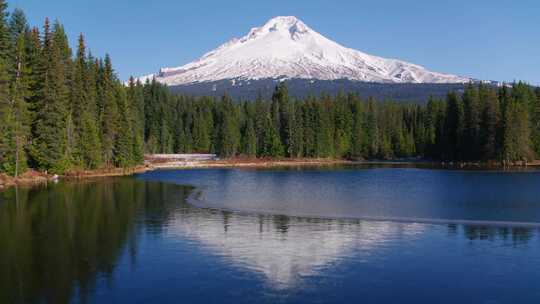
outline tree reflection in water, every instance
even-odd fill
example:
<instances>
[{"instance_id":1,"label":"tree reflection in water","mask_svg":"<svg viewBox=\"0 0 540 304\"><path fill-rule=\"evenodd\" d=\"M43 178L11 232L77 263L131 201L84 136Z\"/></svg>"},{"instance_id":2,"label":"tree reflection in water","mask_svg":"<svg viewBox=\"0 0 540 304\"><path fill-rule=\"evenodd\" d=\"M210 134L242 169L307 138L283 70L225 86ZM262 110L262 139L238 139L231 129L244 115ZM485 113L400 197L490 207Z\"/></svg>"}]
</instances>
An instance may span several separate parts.
<instances>
[{"instance_id":1,"label":"tree reflection in water","mask_svg":"<svg viewBox=\"0 0 540 304\"><path fill-rule=\"evenodd\" d=\"M251 215L192 207L185 201L193 191L192 187L145 181L132 178L113 178L88 182L66 182L33 189L12 188L0 195L0 303L40 302L67 303L75 299L83 303L96 289L96 282L100 279L112 280L121 258L126 258L136 267L141 235L167 236L177 240L191 240L211 254L227 260L235 267L263 275L268 285L275 289L292 288L304 278L317 275L349 256L369 260L369 256L385 249L388 244L398 239L415 240L431 227L445 228L439 225L348 220L315 219L277 215ZM464 238L470 241L495 241L514 246L526 245L539 234L532 228L516 228L451 225L447 227L448 237Z\"/></svg>"},{"instance_id":2,"label":"tree reflection in water","mask_svg":"<svg viewBox=\"0 0 540 304\"><path fill-rule=\"evenodd\" d=\"M13 188L1 194L0 203L0 303L42 302L55 303L68 303L75 293L79 294L82 303L88 292L94 289L97 276L112 277L116 265L126 246L134 260L137 253L137 239L142 229L159 234L175 207L167 204L169 195L186 196L190 192L190 187L175 187L174 194L170 191L171 186L155 183L146 183L130 178L120 178L96 182L61 183L44 188L24 189Z\"/></svg>"}]
</instances>

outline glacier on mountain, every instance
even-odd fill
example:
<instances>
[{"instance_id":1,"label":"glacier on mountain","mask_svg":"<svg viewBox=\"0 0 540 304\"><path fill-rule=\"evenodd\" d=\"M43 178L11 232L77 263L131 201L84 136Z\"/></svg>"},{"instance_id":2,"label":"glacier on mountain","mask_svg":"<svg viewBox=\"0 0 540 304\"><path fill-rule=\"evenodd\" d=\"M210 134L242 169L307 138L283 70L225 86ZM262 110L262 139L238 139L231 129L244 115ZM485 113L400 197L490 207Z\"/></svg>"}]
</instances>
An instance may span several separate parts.
<instances>
[{"instance_id":1,"label":"glacier on mountain","mask_svg":"<svg viewBox=\"0 0 540 304\"><path fill-rule=\"evenodd\" d=\"M254 80L271 78L276 79L308 79L329 80L344 79L367 82L390 83L465 83L471 81L470 78L430 71L421 66L395 59L388 59L371 55L345 47L321 35L295 17L289 16L282 16L271 19L261 27L251 29L247 35L239 39L233 39L195 61L177 68L162 68L158 73L138 78L143 81L153 77L159 82L172 86L229 79Z\"/></svg>"}]
</instances>

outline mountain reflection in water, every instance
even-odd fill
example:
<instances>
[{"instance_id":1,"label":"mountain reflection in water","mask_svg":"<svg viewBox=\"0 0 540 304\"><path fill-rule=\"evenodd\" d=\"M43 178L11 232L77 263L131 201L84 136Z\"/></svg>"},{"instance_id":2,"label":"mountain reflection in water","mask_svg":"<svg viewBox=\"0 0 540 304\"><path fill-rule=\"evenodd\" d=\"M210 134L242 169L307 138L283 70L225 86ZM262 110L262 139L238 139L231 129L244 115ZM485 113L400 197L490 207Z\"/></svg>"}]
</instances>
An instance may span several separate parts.
<instances>
[{"instance_id":1,"label":"mountain reflection in water","mask_svg":"<svg viewBox=\"0 0 540 304\"><path fill-rule=\"evenodd\" d=\"M335 282L357 281L359 275L364 277L365 289L369 286L375 290L387 288L391 281L381 275L394 265L396 253L402 254L404 262L416 261L421 270L421 259L416 255L423 246L433 246L434 252L443 252L447 243L458 244L462 251L453 253L457 262L462 258L467 265L467 256L490 247L497 247L495 259L510 261L505 270L511 273L521 266L538 267L540 260L531 258L539 252L539 230L532 228L517 228L423 224L374 221L318 219L277 215L250 215L193 207L185 202L195 188L129 178L115 178L89 182L67 182L34 189L12 189L0 194L0 303L131 302L137 300L175 303L180 297L189 302L211 302L217 299L242 302L264 299L269 302L289 300L295 302L310 301L316 294L318 299L340 300L327 289L338 288ZM525 279L538 278L538 272L528 270L521 272ZM511 281L512 277L503 272L500 283ZM521 262L513 259L516 253L529 260ZM246 286L250 283L260 287L260 292Z\"/></svg>"}]
</instances>

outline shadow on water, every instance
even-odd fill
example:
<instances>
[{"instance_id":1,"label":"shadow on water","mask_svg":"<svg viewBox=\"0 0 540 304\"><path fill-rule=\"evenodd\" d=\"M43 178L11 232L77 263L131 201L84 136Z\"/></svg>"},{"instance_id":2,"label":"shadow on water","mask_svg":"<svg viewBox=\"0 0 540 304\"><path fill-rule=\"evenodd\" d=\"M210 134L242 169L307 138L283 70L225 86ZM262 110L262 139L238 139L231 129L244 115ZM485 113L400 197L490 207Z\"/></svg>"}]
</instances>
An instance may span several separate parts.
<instances>
[{"instance_id":1,"label":"shadow on water","mask_svg":"<svg viewBox=\"0 0 540 304\"><path fill-rule=\"evenodd\" d=\"M179 242L195 244L188 248L188 258L192 251L202 251L220 259L226 260L225 264L250 274L257 274L271 292L248 295L254 291L245 290L245 294L230 295L228 299L246 301L269 297L269 303L283 298L282 290L294 290L316 294L325 281L309 285L302 282L316 276L320 277L344 261L377 265L385 253L406 240L409 245L424 237L419 243L430 241L425 235L429 230L442 231L446 240L454 238L471 242L493 242L499 245L514 247L526 246L538 238L539 230L523 227L494 227L452 224L444 225L323 219L264 214L244 215L232 212L193 207L186 201L195 188L132 178L113 178L91 182L70 182L34 189L12 189L0 195L0 303L39 303L98 302L103 299L95 294L115 294L115 273L126 264L138 268L140 250L151 250L163 255L162 260L150 261L158 265L150 274L155 274L165 267L170 267L179 280L203 280L171 265L170 260L178 258L178 251L171 255L164 247ZM214 276L239 288L244 281L231 279L230 273L215 271ZM194 302L213 301L212 294L202 292L193 296ZM157 236L172 242L142 244L140 240ZM177 296L190 294L194 289L171 287ZM137 299L132 295L116 298L118 303ZM217 296L223 291L207 283ZM146 280L135 275L130 280ZM109 281L105 289L99 281ZM362 272L348 274L353 277ZM310 299L308 294L302 300Z\"/></svg>"},{"instance_id":2,"label":"shadow on water","mask_svg":"<svg viewBox=\"0 0 540 304\"><path fill-rule=\"evenodd\" d=\"M173 187L156 183L147 183L126 178L95 182L62 183L44 188L22 189L13 188L0 194L0 303L34 303L38 302L57 303L68 303L76 293L82 303L88 292L94 291L97 276L111 278L118 261L124 250L128 249L134 260L137 254L137 240L143 229L159 234L175 208L168 196L185 197L191 192L191 187Z\"/></svg>"}]
</instances>

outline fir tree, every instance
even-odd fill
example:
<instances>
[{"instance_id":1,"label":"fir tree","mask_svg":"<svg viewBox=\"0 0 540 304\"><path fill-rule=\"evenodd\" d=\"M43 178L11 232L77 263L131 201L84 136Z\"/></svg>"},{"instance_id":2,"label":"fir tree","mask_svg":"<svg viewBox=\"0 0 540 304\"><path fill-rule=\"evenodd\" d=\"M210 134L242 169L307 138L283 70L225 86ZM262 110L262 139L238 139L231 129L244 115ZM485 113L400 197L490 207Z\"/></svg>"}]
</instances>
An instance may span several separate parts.
<instances>
[{"instance_id":1,"label":"fir tree","mask_svg":"<svg viewBox=\"0 0 540 304\"><path fill-rule=\"evenodd\" d=\"M119 118L118 125L119 125L117 137L115 141L114 152L114 159L116 167L128 167L134 164L133 157L133 134L131 114L125 90L119 89L117 90L118 98L117 96L118 104L118 112Z\"/></svg>"},{"instance_id":2,"label":"fir tree","mask_svg":"<svg viewBox=\"0 0 540 304\"><path fill-rule=\"evenodd\" d=\"M39 97L37 93L40 89L43 69L41 57L41 47L40 34L38 28L34 28L25 34L25 45L26 49L25 54L26 64L28 68L28 76L29 90L28 105L31 116L31 120L34 121L38 109Z\"/></svg>"},{"instance_id":3,"label":"fir tree","mask_svg":"<svg viewBox=\"0 0 540 304\"><path fill-rule=\"evenodd\" d=\"M68 133L67 123L69 114L68 109L68 90L66 84L65 69L61 55L61 49L53 43L48 20L46 20L44 28L44 38L42 56L41 87L38 93L39 101L34 131L35 132L31 150L32 157L38 168L56 173L62 173L70 168L70 157L67 143Z\"/></svg>"},{"instance_id":4,"label":"fir tree","mask_svg":"<svg viewBox=\"0 0 540 304\"><path fill-rule=\"evenodd\" d=\"M317 132L316 133L316 153L317 157L321 157L326 158L334 156L334 143L333 139L334 131L333 124L332 126L331 112L329 108L329 104L327 102L323 103L317 103L317 119L318 125L316 128Z\"/></svg>"},{"instance_id":5,"label":"fir tree","mask_svg":"<svg viewBox=\"0 0 540 304\"><path fill-rule=\"evenodd\" d=\"M376 158L379 154L380 142L379 144L380 139L378 123L378 115L375 107L375 100L370 99L367 104L366 122L365 123L366 136L364 138L365 141L363 145L367 147L366 155L370 158Z\"/></svg>"},{"instance_id":6,"label":"fir tree","mask_svg":"<svg viewBox=\"0 0 540 304\"><path fill-rule=\"evenodd\" d=\"M14 141L14 129L15 121L13 107L9 94L9 78L7 66L4 59L0 57L0 118L2 122L0 125L0 170L6 172L14 173L14 152L16 149Z\"/></svg>"},{"instance_id":7,"label":"fir tree","mask_svg":"<svg viewBox=\"0 0 540 304\"><path fill-rule=\"evenodd\" d=\"M20 36L25 34L30 31L25 13L21 9L17 8L13 12L10 17L9 26L10 35L12 40L13 45L16 45L18 40Z\"/></svg>"},{"instance_id":8,"label":"fir tree","mask_svg":"<svg viewBox=\"0 0 540 304\"><path fill-rule=\"evenodd\" d=\"M9 154L13 155L12 169L7 171L11 173L16 177L27 169L27 157L26 152L30 131L30 117L27 103L29 96L29 78L28 80L29 70L25 61L25 38L21 35L17 40L16 44L15 55L16 68L15 77L11 85L11 98L12 115L11 136L14 143L14 150Z\"/></svg>"},{"instance_id":9,"label":"fir tree","mask_svg":"<svg viewBox=\"0 0 540 304\"><path fill-rule=\"evenodd\" d=\"M303 156L305 148L304 132L303 125L303 117L301 108L298 102L296 102L291 105L291 109L289 117L289 124L291 128L290 141L290 156L298 158Z\"/></svg>"},{"instance_id":10,"label":"fir tree","mask_svg":"<svg viewBox=\"0 0 540 304\"><path fill-rule=\"evenodd\" d=\"M290 155L292 152L292 145L291 141L292 133L292 125L291 127L292 120L290 116L289 101L288 89L285 82L281 82L275 89L272 98L272 118L274 122L274 128L278 131L281 142L286 151L285 152L286 155Z\"/></svg>"},{"instance_id":11,"label":"fir tree","mask_svg":"<svg viewBox=\"0 0 540 304\"><path fill-rule=\"evenodd\" d=\"M144 160L144 99L143 90L141 86L140 82L136 82L132 76L129 81L128 92L128 102L130 106L131 116L132 120L131 123L133 127L133 160L135 164L141 164Z\"/></svg>"},{"instance_id":12,"label":"fir tree","mask_svg":"<svg viewBox=\"0 0 540 304\"><path fill-rule=\"evenodd\" d=\"M351 157L355 159L361 159L365 157L365 150L364 141L363 137L365 136L364 129L364 115L362 107L360 102L354 97L350 96L351 101L351 107L353 118L353 125L351 139Z\"/></svg>"},{"instance_id":13,"label":"fir tree","mask_svg":"<svg viewBox=\"0 0 540 304\"><path fill-rule=\"evenodd\" d=\"M254 157L257 155L257 141L255 129L253 120L250 116L246 121L246 125L244 128L242 144L242 153L247 156Z\"/></svg>"},{"instance_id":14,"label":"fir tree","mask_svg":"<svg viewBox=\"0 0 540 304\"><path fill-rule=\"evenodd\" d=\"M7 19L9 15L7 10L8 6L7 2L4 0L0 0L0 59L4 60L4 65L10 67L10 53L12 49L12 38L10 37L10 33L8 24Z\"/></svg>"},{"instance_id":15,"label":"fir tree","mask_svg":"<svg viewBox=\"0 0 540 304\"><path fill-rule=\"evenodd\" d=\"M88 151L82 150L81 151L82 145L81 141L83 137L83 123L82 116L89 111L87 96L86 97L88 88L86 83L87 77L86 49L82 33L79 37L77 54L74 65L71 88L71 99L70 116L73 122L73 126L74 132L71 144L73 147L73 155L75 162L82 163L89 157L84 154ZM85 136L86 139L89 139Z\"/></svg>"},{"instance_id":16,"label":"fir tree","mask_svg":"<svg viewBox=\"0 0 540 304\"><path fill-rule=\"evenodd\" d=\"M498 155L501 148L501 122L500 124L501 117L499 101L496 93L492 90L487 90L483 97L484 101L483 102L484 107L482 113L481 140L483 158L487 160L496 160L500 155Z\"/></svg>"},{"instance_id":17,"label":"fir tree","mask_svg":"<svg viewBox=\"0 0 540 304\"><path fill-rule=\"evenodd\" d=\"M348 105L346 97L341 93L335 98L336 100L333 105L334 111L334 115L333 119L335 127L334 130L334 148L336 157L340 158L349 157L351 156L351 143L352 129L353 123L352 114Z\"/></svg>"},{"instance_id":18,"label":"fir tree","mask_svg":"<svg viewBox=\"0 0 540 304\"><path fill-rule=\"evenodd\" d=\"M462 102L455 93L449 93L447 99L444 132L444 139L445 143L442 158L446 160L463 160L463 145L462 147L463 139L463 133L465 128L463 104Z\"/></svg>"},{"instance_id":19,"label":"fir tree","mask_svg":"<svg viewBox=\"0 0 540 304\"><path fill-rule=\"evenodd\" d=\"M474 160L478 159L481 152L480 141L480 106L479 93L478 89L471 84L468 85L463 96L464 119L463 136L464 136L463 143L467 148L463 156L467 160Z\"/></svg>"},{"instance_id":20,"label":"fir tree","mask_svg":"<svg viewBox=\"0 0 540 304\"><path fill-rule=\"evenodd\" d=\"M221 118L219 128L218 143L217 145L219 154L223 156L228 157L234 156L238 153L238 149L240 144L240 134L238 124L237 117L234 106L229 96L224 96L222 101Z\"/></svg>"},{"instance_id":21,"label":"fir tree","mask_svg":"<svg viewBox=\"0 0 540 304\"><path fill-rule=\"evenodd\" d=\"M263 141L261 151L261 156L266 157L282 157L284 149L280 139L280 137L273 120L268 114L265 120L265 126L263 136Z\"/></svg>"},{"instance_id":22,"label":"fir tree","mask_svg":"<svg viewBox=\"0 0 540 304\"><path fill-rule=\"evenodd\" d=\"M115 140L118 130L118 106L116 98L115 79L110 57L107 55L103 66L100 70L101 104L101 128L102 158L106 166L109 167L113 165L114 159L114 152Z\"/></svg>"},{"instance_id":23,"label":"fir tree","mask_svg":"<svg viewBox=\"0 0 540 304\"><path fill-rule=\"evenodd\" d=\"M530 130L527 110L525 104L511 100L507 104L505 118L504 129L503 161L506 163L512 163L518 161L529 161L532 157L532 152L530 148Z\"/></svg>"}]
</instances>

